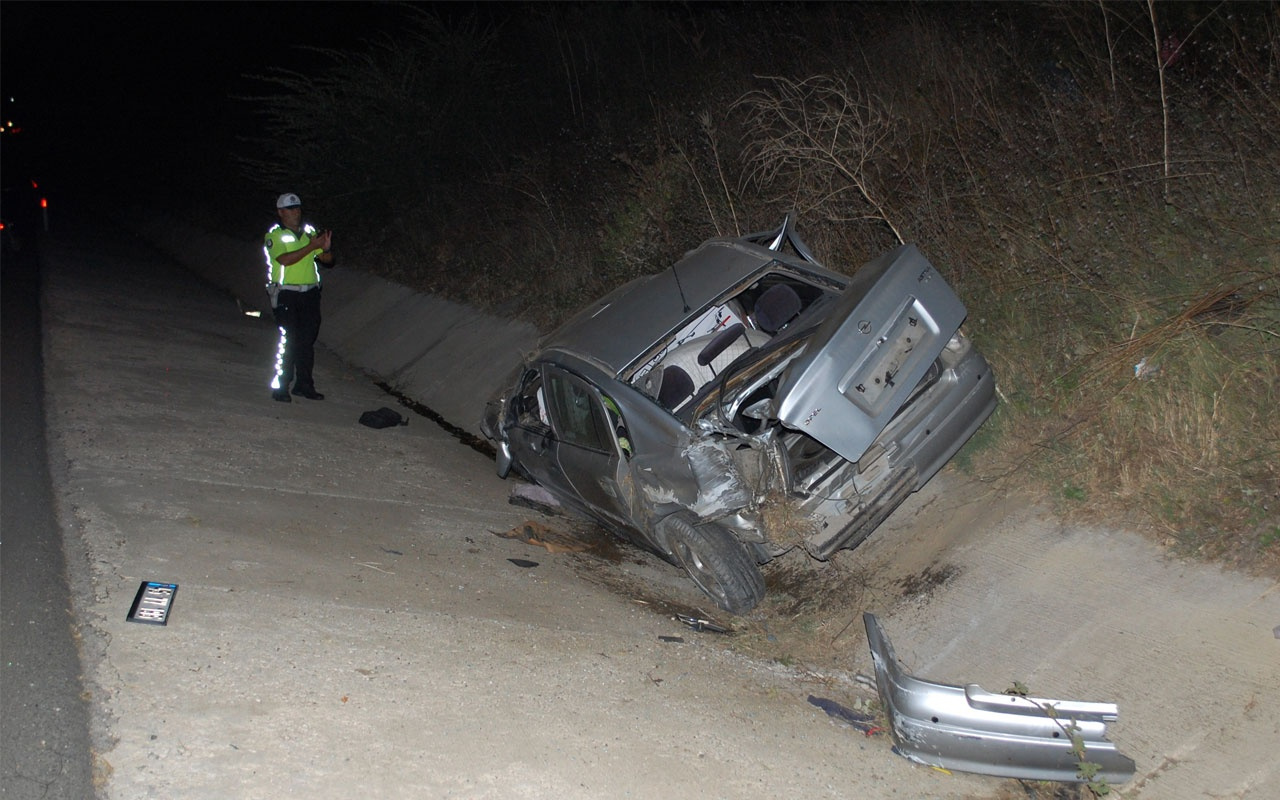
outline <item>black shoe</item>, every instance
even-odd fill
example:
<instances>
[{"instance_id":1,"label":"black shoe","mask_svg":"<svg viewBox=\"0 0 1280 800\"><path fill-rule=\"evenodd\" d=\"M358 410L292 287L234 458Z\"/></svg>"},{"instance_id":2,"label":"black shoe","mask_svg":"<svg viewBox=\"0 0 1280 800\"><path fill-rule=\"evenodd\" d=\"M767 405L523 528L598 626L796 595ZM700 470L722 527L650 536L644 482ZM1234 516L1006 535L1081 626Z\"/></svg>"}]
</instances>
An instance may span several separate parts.
<instances>
[{"instance_id":1,"label":"black shoe","mask_svg":"<svg viewBox=\"0 0 1280 800\"><path fill-rule=\"evenodd\" d=\"M324 395L318 392L313 388L300 389L295 388L292 393L297 396L313 400L324 400Z\"/></svg>"},{"instance_id":2,"label":"black shoe","mask_svg":"<svg viewBox=\"0 0 1280 800\"><path fill-rule=\"evenodd\" d=\"M278 389L272 391L272 399L281 402L291 402L291 398L288 391L284 389Z\"/></svg>"}]
</instances>

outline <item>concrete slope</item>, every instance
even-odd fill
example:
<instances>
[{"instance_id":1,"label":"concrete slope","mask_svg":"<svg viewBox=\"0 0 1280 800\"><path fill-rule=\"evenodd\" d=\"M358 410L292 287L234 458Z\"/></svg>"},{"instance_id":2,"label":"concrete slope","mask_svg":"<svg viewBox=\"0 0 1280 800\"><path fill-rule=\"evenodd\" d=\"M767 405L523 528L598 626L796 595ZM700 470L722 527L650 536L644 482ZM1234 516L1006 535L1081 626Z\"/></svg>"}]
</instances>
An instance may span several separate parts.
<instances>
[{"instance_id":1,"label":"concrete slope","mask_svg":"<svg viewBox=\"0 0 1280 800\"><path fill-rule=\"evenodd\" d=\"M51 248L46 286L46 370L53 477L69 553L93 709L97 782L106 800L305 798L707 798L896 796L955 798L982 796L992 781L922 770L891 754L888 742L837 724L807 702L808 694L857 691L733 654L719 635L694 633L649 603L577 575L586 558L496 537L530 518L511 504L491 462L421 418L407 426L375 431L357 424L360 413L387 400L364 376L322 352L316 370L325 401L272 402L265 386L275 340L270 323L240 314L231 298L188 279L175 265L108 238L81 232ZM179 584L169 623L162 627L125 621L135 592L144 579ZM628 549L617 566L683 601L696 603L681 572Z\"/></svg>"},{"instance_id":2,"label":"concrete slope","mask_svg":"<svg viewBox=\"0 0 1280 800\"><path fill-rule=\"evenodd\" d=\"M919 677L956 685L975 683L999 693L1019 682L1041 697L1118 703L1120 719L1108 727L1108 737L1138 764L1134 779L1122 787L1122 796L1170 800L1201 798L1272 798L1280 787L1280 584L1172 557L1145 538L1128 531L1065 525L1043 510L948 474L889 521L866 546L846 555L850 567L880 576L916 576L912 591L871 600L905 667Z\"/></svg>"},{"instance_id":3,"label":"concrete slope","mask_svg":"<svg viewBox=\"0 0 1280 800\"><path fill-rule=\"evenodd\" d=\"M414 426L379 438L351 424L357 413L381 402L338 364L327 361L322 390L335 393L320 406L262 407L270 329L245 332L228 321L200 323L204 339L163 324L169 309L143 290L111 311L150 320L137 337L159 343L157 353L138 352L134 341L105 364L84 354L98 334L121 323L76 323L65 305L101 302L84 296L76 277L52 287L64 317L54 332L63 396L62 428L73 463L67 496L93 510L80 521L102 568L95 607L117 653L106 661L130 690L113 696L130 751L130 775L148 773L146 736L191 692L214 713L221 697L239 697L222 722L260 742L264 733L286 744L256 751L256 768L283 782L269 757L300 770L308 751L334 747L319 727L344 723L341 701L354 689L400 687L352 719L367 742L378 719L392 719L391 741L370 745L379 758L407 758L442 796L447 783L462 796L508 796L519 780L527 796L776 796L783 790L802 796L988 797L1007 791L999 782L911 768L878 740L850 741L808 729L790 702L833 686L739 672L712 650L654 650L652 635L679 633L565 577L563 560L496 541L487 533L520 520L489 470ZM856 551L838 556L839 565L895 590L871 594L847 615L875 610L909 672L934 680L1002 691L1018 680L1040 696L1119 703L1111 737L1139 766L1123 796L1168 800L1275 797L1280 775L1280 595L1276 583L1177 560L1131 532L1064 526L1050 515L945 473ZM484 396L535 333L341 268L327 278L325 342L345 359L392 382L461 426L471 429ZM168 633L183 646L172 654L117 618L140 577L178 577L195 584L181 600L207 629ZM215 278L248 271L250 246L182 231L180 240L200 242L196 266ZM161 655L165 669L194 671L159 700L134 692ZM864 641L851 633L833 640L834 657L853 671L871 672ZM196 361L184 384L167 370L169 347ZM197 685L221 646L236 650L213 681ZM542 562L533 572L498 569L509 554ZM245 693L252 669L270 674L269 691ZM645 567L645 578L680 581L661 565ZM447 736L412 732L429 717ZM165 396L147 388L146 374L165 378ZM257 294L260 280L219 281ZM254 716L273 693L288 701ZM199 754L169 749L185 768ZM679 684L692 694L656 699ZM325 785L294 776L295 790ZM406 711L407 697L419 698L421 714ZM204 298L202 314L213 315L216 299ZM661 684L627 683L641 673ZM381 773L356 774L389 785ZM343 621L363 617L364 632Z\"/></svg>"}]
</instances>

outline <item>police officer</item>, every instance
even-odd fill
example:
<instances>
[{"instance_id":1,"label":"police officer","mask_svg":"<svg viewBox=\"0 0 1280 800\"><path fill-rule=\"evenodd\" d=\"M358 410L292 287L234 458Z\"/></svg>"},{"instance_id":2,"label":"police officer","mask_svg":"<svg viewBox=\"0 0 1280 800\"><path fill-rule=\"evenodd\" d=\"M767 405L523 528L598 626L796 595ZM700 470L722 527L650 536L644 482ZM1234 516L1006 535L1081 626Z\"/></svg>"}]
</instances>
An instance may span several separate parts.
<instances>
[{"instance_id":1,"label":"police officer","mask_svg":"<svg viewBox=\"0 0 1280 800\"><path fill-rule=\"evenodd\" d=\"M316 390L313 378L314 348L321 322L321 294L319 264L331 265L333 256L330 251L331 231L318 232L312 225L302 223L301 201L296 193L284 193L277 198L276 206L279 220L265 235L264 248L268 270L267 289L280 335L274 375L271 385L273 400L290 403L290 384L293 383L292 394L314 400L323 400L323 395Z\"/></svg>"}]
</instances>

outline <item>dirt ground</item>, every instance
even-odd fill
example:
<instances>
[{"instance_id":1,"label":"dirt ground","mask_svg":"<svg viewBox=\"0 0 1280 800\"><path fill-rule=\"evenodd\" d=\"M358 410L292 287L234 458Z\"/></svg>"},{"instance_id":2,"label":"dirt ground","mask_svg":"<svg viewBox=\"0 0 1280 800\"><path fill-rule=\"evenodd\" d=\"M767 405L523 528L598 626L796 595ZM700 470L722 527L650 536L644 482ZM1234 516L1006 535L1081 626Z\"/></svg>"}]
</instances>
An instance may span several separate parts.
<instances>
[{"instance_id":1,"label":"dirt ground","mask_svg":"<svg viewBox=\"0 0 1280 800\"><path fill-rule=\"evenodd\" d=\"M1078 796L1078 788L1030 784L923 768L893 753L888 735L868 736L823 714L810 697L874 711L861 613L875 611L908 670L922 677L1001 691L1018 680L1040 696L1119 703L1110 737L1139 767L1119 796L1139 798L1269 797L1279 781L1280 592L1274 583L1172 559L1132 532L1064 525L1029 502L945 471L858 549L821 564L790 555L767 568L768 599L745 619L721 619L676 568L587 526L511 504L491 462L424 419L380 432L356 424L361 411L391 404L366 376L323 353L317 371L323 402L272 403L265 387L274 341L268 323L241 315L230 298L192 286L166 264L119 242L80 240L51 250L45 287L46 375L54 481L67 540L94 719L98 780L103 798L344 797L588 798L821 797L990 798ZM128 623L124 617L142 580L179 583L168 626ZM679 614L714 619L733 632L694 630Z\"/></svg>"}]
</instances>

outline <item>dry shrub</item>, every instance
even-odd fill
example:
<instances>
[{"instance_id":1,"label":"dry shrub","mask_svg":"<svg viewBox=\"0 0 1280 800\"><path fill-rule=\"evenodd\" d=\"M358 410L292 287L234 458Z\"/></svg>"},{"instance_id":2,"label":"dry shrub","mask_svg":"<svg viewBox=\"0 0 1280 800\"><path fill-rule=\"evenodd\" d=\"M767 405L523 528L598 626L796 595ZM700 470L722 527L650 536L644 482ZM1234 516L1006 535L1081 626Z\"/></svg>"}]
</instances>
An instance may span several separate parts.
<instances>
[{"instance_id":1,"label":"dry shrub","mask_svg":"<svg viewBox=\"0 0 1280 800\"><path fill-rule=\"evenodd\" d=\"M816 523L810 518L799 512L794 502L779 493L767 497L761 504L761 512L764 528L768 535L769 540L782 547L799 546L803 547L806 538L818 532Z\"/></svg>"},{"instance_id":2,"label":"dry shrub","mask_svg":"<svg viewBox=\"0 0 1280 800\"><path fill-rule=\"evenodd\" d=\"M887 145L893 133L892 109L843 78L819 75L800 80L778 77L766 78L767 87L745 94L735 106L746 113L749 141L744 154L748 165L744 178L757 186L785 192L773 195L774 202L790 202L803 217L816 211L837 222L873 220L888 226L897 242L904 241L882 198L885 193L877 180L875 166L889 155Z\"/></svg>"}]
</instances>

